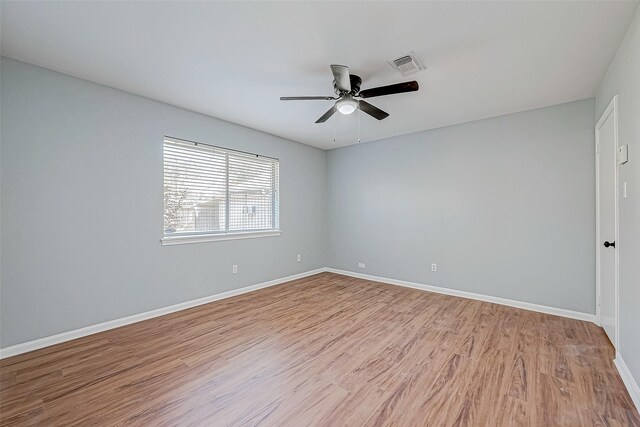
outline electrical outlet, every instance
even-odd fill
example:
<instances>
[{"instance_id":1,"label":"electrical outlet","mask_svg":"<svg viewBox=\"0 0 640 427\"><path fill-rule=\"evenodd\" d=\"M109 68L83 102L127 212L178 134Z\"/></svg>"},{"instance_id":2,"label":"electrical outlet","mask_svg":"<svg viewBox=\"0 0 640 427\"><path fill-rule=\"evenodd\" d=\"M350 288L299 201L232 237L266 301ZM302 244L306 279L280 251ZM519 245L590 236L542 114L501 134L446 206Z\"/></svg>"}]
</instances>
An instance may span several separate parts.
<instances>
[{"instance_id":1,"label":"electrical outlet","mask_svg":"<svg viewBox=\"0 0 640 427\"><path fill-rule=\"evenodd\" d=\"M238 265L233 265L232 270L233 274L237 274L238 272Z\"/></svg>"},{"instance_id":2,"label":"electrical outlet","mask_svg":"<svg viewBox=\"0 0 640 427\"><path fill-rule=\"evenodd\" d=\"M297 254L297 257L296 258L297 262L301 262L302 259L301 254Z\"/></svg>"},{"instance_id":3,"label":"electrical outlet","mask_svg":"<svg viewBox=\"0 0 640 427\"><path fill-rule=\"evenodd\" d=\"M365 263L358 263L358 267L362 269L365 269Z\"/></svg>"},{"instance_id":4,"label":"electrical outlet","mask_svg":"<svg viewBox=\"0 0 640 427\"><path fill-rule=\"evenodd\" d=\"M437 272L437 264L433 263L435 264L431 264L431 271L433 272Z\"/></svg>"}]
</instances>

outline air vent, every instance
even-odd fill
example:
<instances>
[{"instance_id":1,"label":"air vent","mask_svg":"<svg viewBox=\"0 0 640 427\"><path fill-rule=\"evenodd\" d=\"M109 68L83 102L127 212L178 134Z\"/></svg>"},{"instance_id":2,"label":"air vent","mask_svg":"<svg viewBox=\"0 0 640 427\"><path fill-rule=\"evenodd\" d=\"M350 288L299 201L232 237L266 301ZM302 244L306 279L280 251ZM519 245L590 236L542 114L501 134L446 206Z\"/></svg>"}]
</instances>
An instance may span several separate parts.
<instances>
[{"instance_id":1,"label":"air vent","mask_svg":"<svg viewBox=\"0 0 640 427\"><path fill-rule=\"evenodd\" d=\"M391 66L399 72L403 76L408 76L419 72L420 71L425 69L424 65L420 61L417 57L413 51L408 54L393 60L389 62Z\"/></svg>"}]
</instances>

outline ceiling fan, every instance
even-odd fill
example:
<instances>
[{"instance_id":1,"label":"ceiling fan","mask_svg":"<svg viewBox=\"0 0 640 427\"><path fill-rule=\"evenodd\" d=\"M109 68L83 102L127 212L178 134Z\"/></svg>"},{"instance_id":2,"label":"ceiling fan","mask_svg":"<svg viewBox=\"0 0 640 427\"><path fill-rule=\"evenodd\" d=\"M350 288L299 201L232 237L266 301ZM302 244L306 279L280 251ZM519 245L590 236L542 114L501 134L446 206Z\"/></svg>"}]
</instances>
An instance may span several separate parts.
<instances>
[{"instance_id":1,"label":"ceiling fan","mask_svg":"<svg viewBox=\"0 0 640 427\"><path fill-rule=\"evenodd\" d=\"M334 90L337 96L313 96L291 97L282 97L279 99L283 101L300 100L336 100L335 105L319 118L315 123L322 123L326 121L337 111L346 115L353 113L357 108L380 121L385 118L390 114L361 99L408 92L418 91L419 86L417 81L412 81L373 88L360 91L360 86L362 81L360 77L349 73L349 68L344 65L330 65L334 78Z\"/></svg>"}]
</instances>

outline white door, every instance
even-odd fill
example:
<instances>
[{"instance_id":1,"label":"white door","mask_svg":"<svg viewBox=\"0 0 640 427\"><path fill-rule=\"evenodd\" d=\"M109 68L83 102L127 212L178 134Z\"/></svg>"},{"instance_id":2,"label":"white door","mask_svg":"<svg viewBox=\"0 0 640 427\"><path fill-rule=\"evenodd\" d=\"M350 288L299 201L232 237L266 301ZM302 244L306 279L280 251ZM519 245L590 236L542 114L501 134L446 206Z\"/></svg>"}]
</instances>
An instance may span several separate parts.
<instances>
[{"instance_id":1,"label":"white door","mask_svg":"<svg viewBox=\"0 0 640 427\"><path fill-rule=\"evenodd\" d=\"M596 134L597 200L598 207L597 234L598 265L599 311L600 323L616 349L618 344L617 339L617 257L616 252L619 245L616 241L617 229L617 163L616 159L617 147L617 98L614 98L596 126Z\"/></svg>"}]
</instances>

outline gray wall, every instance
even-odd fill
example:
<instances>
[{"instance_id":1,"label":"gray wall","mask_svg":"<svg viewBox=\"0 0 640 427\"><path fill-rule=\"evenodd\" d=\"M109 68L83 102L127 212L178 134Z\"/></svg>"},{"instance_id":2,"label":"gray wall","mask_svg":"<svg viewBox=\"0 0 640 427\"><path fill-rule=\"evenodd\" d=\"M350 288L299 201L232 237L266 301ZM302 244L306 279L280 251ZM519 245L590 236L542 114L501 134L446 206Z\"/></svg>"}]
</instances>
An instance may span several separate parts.
<instances>
[{"instance_id":1,"label":"gray wall","mask_svg":"<svg viewBox=\"0 0 640 427\"><path fill-rule=\"evenodd\" d=\"M328 263L330 267L391 278L417 282L588 313L595 313L594 101L592 99L448 127L330 151L327 157ZM431 263L438 263L438 273L430 272ZM358 261L366 264L365 271L357 267Z\"/></svg>"},{"instance_id":2,"label":"gray wall","mask_svg":"<svg viewBox=\"0 0 640 427\"><path fill-rule=\"evenodd\" d=\"M616 248L619 252L620 343L619 350L623 359L629 368L637 384L640 384L640 311L638 307L640 300L640 83L640 11L637 11L625 38L597 92L596 101L596 116L598 120L615 94L619 94L619 145L629 144L629 162L619 167L619 183L627 182L628 198L619 198L619 242L616 242Z\"/></svg>"},{"instance_id":3,"label":"gray wall","mask_svg":"<svg viewBox=\"0 0 640 427\"><path fill-rule=\"evenodd\" d=\"M2 200L1 225L1 347L7 347L22 342L325 266L324 219L326 154L321 150L16 61L1 58L1 186ZM280 158L281 220L282 236L162 247L160 243L163 217L162 176L162 141L165 134ZM232 264L239 264L239 274L231 275ZM297 252L303 255L302 263L296 263Z\"/></svg>"}]
</instances>

